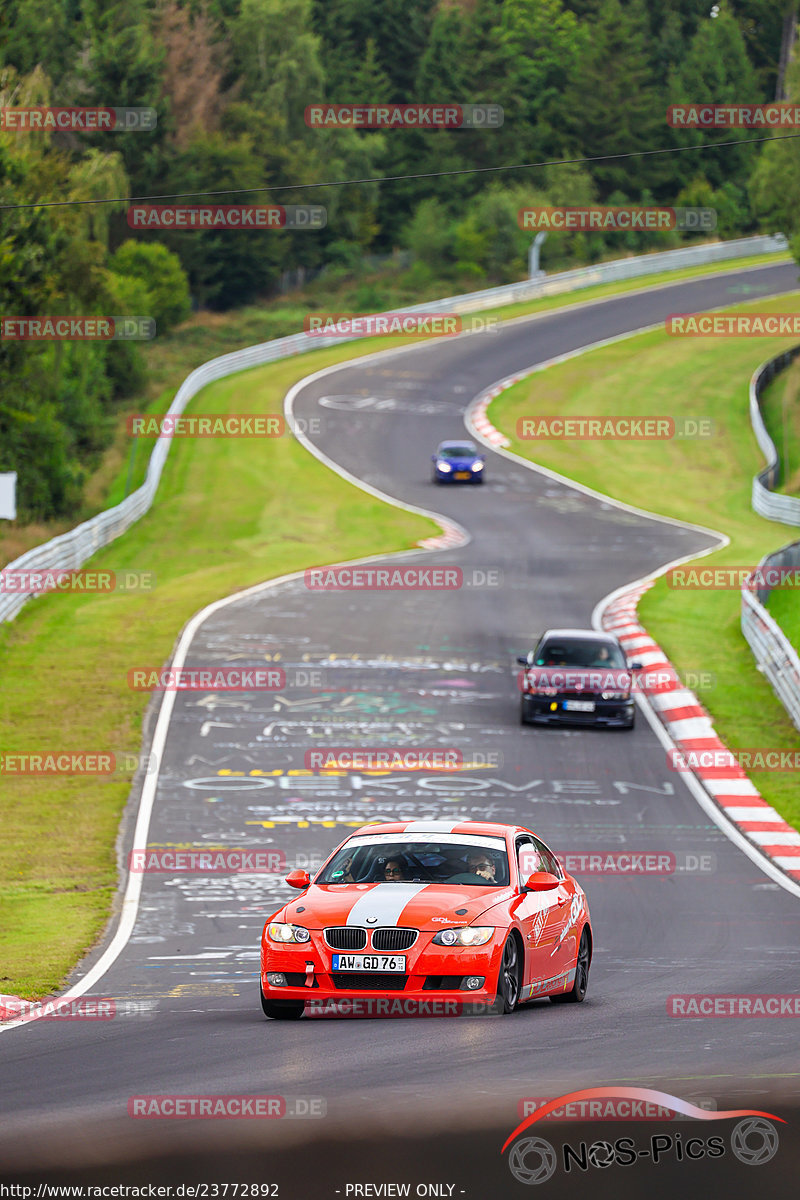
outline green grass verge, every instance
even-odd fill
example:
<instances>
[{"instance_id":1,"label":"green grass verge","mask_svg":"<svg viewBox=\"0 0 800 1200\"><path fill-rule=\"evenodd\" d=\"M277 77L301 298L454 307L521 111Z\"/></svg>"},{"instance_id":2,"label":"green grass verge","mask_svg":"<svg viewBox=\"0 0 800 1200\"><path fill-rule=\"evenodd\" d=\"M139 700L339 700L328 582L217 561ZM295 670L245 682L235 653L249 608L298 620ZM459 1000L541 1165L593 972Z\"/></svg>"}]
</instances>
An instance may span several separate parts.
<instances>
[{"instance_id":1,"label":"green grass verge","mask_svg":"<svg viewBox=\"0 0 800 1200\"><path fill-rule=\"evenodd\" d=\"M772 591L767 602L768 611L796 650L800 649L800 595L797 589L787 588L781 588Z\"/></svg>"},{"instance_id":2,"label":"green grass verge","mask_svg":"<svg viewBox=\"0 0 800 1200\"><path fill-rule=\"evenodd\" d=\"M438 530L434 522L387 505L352 487L319 463L290 436L264 442L257 439L186 439L172 447L153 509L124 536L92 559L92 568L148 570L155 575L155 590L103 596L49 595L30 602L12 624L0 628L0 660L3 684L0 706L0 745L5 752L40 752L44 750L139 752L143 715L149 696L129 690L126 675L131 666L164 663L187 619L206 603L256 582L311 565L407 548ZM118 879L114 843L130 785L130 774L117 779L5 776L0 804L3 831L0 854L0 991L35 998L52 992L101 933ZM310 371L354 355L350 345L242 373L208 387L193 403L192 412L280 412L287 387Z\"/></svg>"},{"instance_id":3,"label":"green grass verge","mask_svg":"<svg viewBox=\"0 0 800 1200\"><path fill-rule=\"evenodd\" d=\"M726 533L732 544L702 561L704 565L755 565L762 556L787 540L786 527L760 518L750 508L751 478L762 462L748 419L748 381L756 366L791 343L774 339L671 339L659 330L594 351L534 375L502 393L490 406L489 418L511 438L513 451L612 497L672 517L705 525ZM724 741L732 748L800 748L800 738L756 664L739 628L740 602L738 591L677 590L662 579L645 595L639 607L640 618L682 674L708 672L714 684L697 692ZM521 441L516 438L517 419L545 414L584 416L622 415L712 418L714 437L665 441ZM795 826L800 825L800 793L793 773L752 772L752 779L764 796ZM785 311L797 306L797 298L758 302L758 310Z\"/></svg>"}]
</instances>

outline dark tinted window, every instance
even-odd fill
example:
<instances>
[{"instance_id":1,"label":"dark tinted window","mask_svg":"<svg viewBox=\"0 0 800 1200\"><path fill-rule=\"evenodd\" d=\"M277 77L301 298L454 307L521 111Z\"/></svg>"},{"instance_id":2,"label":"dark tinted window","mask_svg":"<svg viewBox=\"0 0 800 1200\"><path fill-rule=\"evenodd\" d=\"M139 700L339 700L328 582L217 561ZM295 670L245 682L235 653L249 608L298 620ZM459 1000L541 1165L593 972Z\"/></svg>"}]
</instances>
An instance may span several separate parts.
<instances>
[{"instance_id":1,"label":"dark tinted window","mask_svg":"<svg viewBox=\"0 0 800 1200\"><path fill-rule=\"evenodd\" d=\"M585 668L605 667L615 669L626 669L628 665L620 648L614 644L598 640L570 638L552 638L543 640L536 649L534 657L535 666Z\"/></svg>"}]
</instances>

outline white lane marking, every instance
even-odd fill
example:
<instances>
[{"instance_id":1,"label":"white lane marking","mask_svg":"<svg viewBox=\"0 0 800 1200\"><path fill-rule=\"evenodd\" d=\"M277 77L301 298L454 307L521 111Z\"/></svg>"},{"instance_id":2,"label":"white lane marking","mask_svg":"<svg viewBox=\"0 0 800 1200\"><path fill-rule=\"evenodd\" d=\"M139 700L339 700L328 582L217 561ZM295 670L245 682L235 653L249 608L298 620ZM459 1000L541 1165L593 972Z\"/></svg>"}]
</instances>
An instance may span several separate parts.
<instances>
[{"instance_id":1,"label":"white lane marking","mask_svg":"<svg viewBox=\"0 0 800 1200\"><path fill-rule=\"evenodd\" d=\"M425 890L428 884L392 883L377 883L367 892L360 896L351 909L345 923L349 926L373 927L396 926L403 911L413 898L421 891ZM370 921L367 926L367 918L378 918Z\"/></svg>"}]
</instances>

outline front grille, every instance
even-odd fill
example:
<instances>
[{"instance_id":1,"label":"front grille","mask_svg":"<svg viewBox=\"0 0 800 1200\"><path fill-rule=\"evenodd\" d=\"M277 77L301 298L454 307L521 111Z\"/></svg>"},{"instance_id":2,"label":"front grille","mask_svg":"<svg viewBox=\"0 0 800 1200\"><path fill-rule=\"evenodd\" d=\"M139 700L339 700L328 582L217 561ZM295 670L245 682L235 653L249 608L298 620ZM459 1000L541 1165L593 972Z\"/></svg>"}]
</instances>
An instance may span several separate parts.
<instances>
[{"instance_id":1,"label":"front grille","mask_svg":"<svg viewBox=\"0 0 800 1200\"><path fill-rule=\"evenodd\" d=\"M367 943L367 933L365 928L354 927L336 927L324 929L325 940L332 949L346 951L356 951L364 949Z\"/></svg>"},{"instance_id":2,"label":"front grille","mask_svg":"<svg viewBox=\"0 0 800 1200\"><path fill-rule=\"evenodd\" d=\"M417 930L406 928L379 928L372 931L372 945L375 950L391 953L395 953L409 949L414 943L419 935Z\"/></svg>"},{"instance_id":3,"label":"front grille","mask_svg":"<svg viewBox=\"0 0 800 1200\"><path fill-rule=\"evenodd\" d=\"M344 991L361 990L392 991L404 990L409 976L402 974L389 974L345 972L347 973L333 973L331 977L336 988Z\"/></svg>"}]
</instances>

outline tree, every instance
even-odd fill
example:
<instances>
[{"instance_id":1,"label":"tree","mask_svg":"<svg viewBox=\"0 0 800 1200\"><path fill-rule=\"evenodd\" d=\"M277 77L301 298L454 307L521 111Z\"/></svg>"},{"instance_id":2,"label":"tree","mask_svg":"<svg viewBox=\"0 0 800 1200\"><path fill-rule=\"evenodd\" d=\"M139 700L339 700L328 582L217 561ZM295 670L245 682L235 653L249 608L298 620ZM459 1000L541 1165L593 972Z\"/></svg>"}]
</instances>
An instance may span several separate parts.
<instances>
[{"instance_id":1,"label":"tree","mask_svg":"<svg viewBox=\"0 0 800 1200\"><path fill-rule=\"evenodd\" d=\"M571 151L593 158L609 155L628 155L638 150L651 150L665 144L664 95L654 82L649 53L649 35L644 10L638 0L633 0L625 7L617 0L603 0L582 51L576 72L566 89L559 109ZM657 158L626 158L591 163L590 168L603 200L614 190L623 190L629 195L639 195L645 188L655 190L665 183L670 168Z\"/></svg>"},{"instance_id":2,"label":"tree","mask_svg":"<svg viewBox=\"0 0 800 1200\"><path fill-rule=\"evenodd\" d=\"M776 137L766 144L751 176L749 188L752 206L762 228L770 232L782 232L791 238L800 233L800 139L782 139ZM786 83L788 99L795 104L800 100L800 58L795 58L789 66ZM793 241L792 252L800 262L800 243Z\"/></svg>"},{"instance_id":3,"label":"tree","mask_svg":"<svg viewBox=\"0 0 800 1200\"><path fill-rule=\"evenodd\" d=\"M129 240L121 245L110 260L110 268L116 275L140 280L146 289L149 307L143 310L143 314L152 316L156 322L158 334L162 335L187 318L191 310L188 280L177 256L161 244L140 242Z\"/></svg>"}]
</instances>

